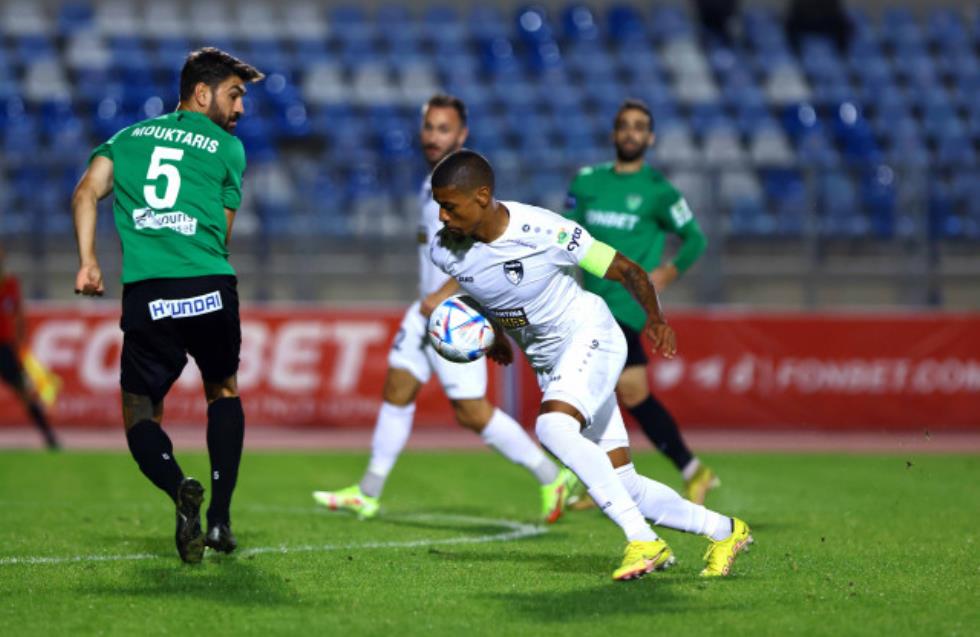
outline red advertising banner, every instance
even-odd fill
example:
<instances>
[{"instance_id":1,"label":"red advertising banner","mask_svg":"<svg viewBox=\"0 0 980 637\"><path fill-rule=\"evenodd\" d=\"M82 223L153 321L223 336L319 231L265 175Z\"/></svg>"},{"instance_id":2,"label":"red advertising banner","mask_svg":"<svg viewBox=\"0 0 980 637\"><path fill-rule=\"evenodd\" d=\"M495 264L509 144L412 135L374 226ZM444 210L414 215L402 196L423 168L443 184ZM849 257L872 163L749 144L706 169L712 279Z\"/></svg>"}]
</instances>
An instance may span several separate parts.
<instances>
[{"instance_id":1,"label":"red advertising banner","mask_svg":"<svg viewBox=\"0 0 980 637\"><path fill-rule=\"evenodd\" d=\"M405 309L330 310L292 307L242 310L243 343L238 381L248 421L254 424L306 427L373 426L380 404L389 348ZM62 380L63 385L51 415L57 426L120 426L119 361L122 338L118 305L84 303L70 308L35 306L28 315L30 347L36 357ZM165 400L165 422L171 424L206 423L206 407L197 366L191 360ZM419 425L449 425L455 422L447 401L434 379L419 394L416 420ZM26 423L26 416L9 391L0 388L0 426ZM496 386L494 373L490 374L491 397Z\"/></svg>"},{"instance_id":2,"label":"red advertising banner","mask_svg":"<svg viewBox=\"0 0 980 637\"><path fill-rule=\"evenodd\" d=\"M726 311L673 313L669 317L678 334L679 355L672 361L653 360L650 368L651 388L685 427L956 429L980 429L980 314L784 314ZM243 348L239 382L249 423L295 427L372 427L387 367L387 351L401 318L403 309L328 309L303 306L243 309ZM118 377L121 340L117 304L80 303L76 306L35 306L29 315L30 346L37 358L64 381L51 418L59 426L120 426ZM515 412L529 428L537 415L539 396L534 376L523 362L510 375L492 364L490 399ZM166 400L165 421L172 424L205 422L205 406L196 365L191 361ZM451 426L454 418L435 380L420 393L416 422L421 426ZM0 388L0 426L26 423L26 416L9 391Z\"/></svg>"},{"instance_id":3,"label":"red advertising banner","mask_svg":"<svg viewBox=\"0 0 980 637\"><path fill-rule=\"evenodd\" d=\"M980 314L867 315L722 312L671 313L669 318L678 335L678 356L670 361L651 357L650 378L652 391L685 427L799 428L980 429ZM526 419L535 417L540 397L530 367L522 366L522 413Z\"/></svg>"}]
</instances>

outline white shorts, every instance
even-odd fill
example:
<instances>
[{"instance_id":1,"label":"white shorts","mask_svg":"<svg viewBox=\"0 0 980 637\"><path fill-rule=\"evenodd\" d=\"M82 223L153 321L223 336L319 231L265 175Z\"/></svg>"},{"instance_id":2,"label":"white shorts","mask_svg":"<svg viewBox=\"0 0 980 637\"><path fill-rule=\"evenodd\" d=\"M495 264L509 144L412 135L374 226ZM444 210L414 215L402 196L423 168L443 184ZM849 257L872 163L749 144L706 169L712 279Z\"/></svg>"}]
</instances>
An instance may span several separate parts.
<instances>
[{"instance_id":1,"label":"white shorts","mask_svg":"<svg viewBox=\"0 0 980 637\"><path fill-rule=\"evenodd\" d=\"M415 301L406 312L390 349L388 359L389 367L406 370L423 384L430 379L434 370L447 397L454 400L472 399L485 397L487 389L487 366L485 358L466 363L456 363L442 358L429 343L426 333L427 321L420 312L420 301Z\"/></svg>"},{"instance_id":2,"label":"white shorts","mask_svg":"<svg viewBox=\"0 0 980 637\"><path fill-rule=\"evenodd\" d=\"M610 316L596 317L594 325L585 324L575 333L556 365L550 371L538 373L538 381L543 394L542 401L556 400L571 404L585 417L586 425L582 432L583 436L595 442L605 451L629 446L628 436L615 393L615 388L626 361L627 344L621 329Z\"/></svg>"}]
</instances>

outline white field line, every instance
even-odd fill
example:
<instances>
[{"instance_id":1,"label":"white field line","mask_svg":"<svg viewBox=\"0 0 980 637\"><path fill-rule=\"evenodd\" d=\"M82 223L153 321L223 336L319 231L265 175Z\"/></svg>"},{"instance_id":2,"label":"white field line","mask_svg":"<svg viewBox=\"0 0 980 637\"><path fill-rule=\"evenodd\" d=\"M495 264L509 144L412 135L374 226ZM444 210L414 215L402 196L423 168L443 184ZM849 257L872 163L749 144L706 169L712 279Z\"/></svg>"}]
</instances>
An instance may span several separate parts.
<instances>
[{"instance_id":1,"label":"white field line","mask_svg":"<svg viewBox=\"0 0 980 637\"><path fill-rule=\"evenodd\" d=\"M438 545L471 544L512 541L542 535L548 531L545 527L511 520L447 514L416 514L388 518L405 520L456 522L467 524L503 527L503 532L481 535L431 539L423 538L417 540L331 544L284 545L248 548L237 552L237 556L246 557L253 555L326 552L344 550L360 550L399 548L413 548ZM55 557L37 556L13 556L0 558L0 566L135 561L158 559L173 559L173 554L134 553L130 554L98 554ZM270 510L278 507L254 507ZM312 512L298 507L296 511Z\"/></svg>"}]
</instances>

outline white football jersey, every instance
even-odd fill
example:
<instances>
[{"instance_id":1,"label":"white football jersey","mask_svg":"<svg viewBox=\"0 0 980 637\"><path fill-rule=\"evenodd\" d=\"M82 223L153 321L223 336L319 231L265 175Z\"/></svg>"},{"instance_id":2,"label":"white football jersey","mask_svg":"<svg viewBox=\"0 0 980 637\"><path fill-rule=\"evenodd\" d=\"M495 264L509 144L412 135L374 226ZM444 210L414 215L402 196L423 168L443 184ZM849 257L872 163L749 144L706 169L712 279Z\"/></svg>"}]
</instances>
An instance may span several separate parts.
<instances>
[{"instance_id":1,"label":"white football jersey","mask_svg":"<svg viewBox=\"0 0 980 637\"><path fill-rule=\"evenodd\" d=\"M578 224L548 210L516 202L501 202L510 212L509 224L502 236L487 244L470 239L457 239L444 233L436 236L431 243L431 259L440 270L456 278L462 290L474 298L517 342L535 369L550 369L563 351L563 344L583 320L593 320L609 310L600 298L582 289L575 276L575 271L594 241L590 234Z\"/></svg>"},{"instance_id":2,"label":"white football jersey","mask_svg":"<svg viewBox=\"0 0 980 637\"><path fill-rule=\"evenodd\" d=\"M420 215L417 235L419 259L419 298L423 299L440 288L447 280L446 274L434 265L430 257L429 245L434 236L442 229L443 225L439 218L440 205L432 198L431 176L426 178L420 190L419 199L419 205Z\"/></svg>"}]
</instances>

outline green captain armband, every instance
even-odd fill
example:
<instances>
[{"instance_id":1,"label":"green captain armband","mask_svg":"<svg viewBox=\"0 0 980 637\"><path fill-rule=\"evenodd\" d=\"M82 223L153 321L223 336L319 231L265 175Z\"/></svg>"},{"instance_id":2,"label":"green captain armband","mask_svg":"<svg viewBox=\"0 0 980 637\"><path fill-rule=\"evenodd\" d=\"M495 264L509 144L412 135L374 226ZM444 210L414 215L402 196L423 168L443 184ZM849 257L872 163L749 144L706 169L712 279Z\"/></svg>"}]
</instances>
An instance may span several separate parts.
<instances>
[{"instance_id":1,"label":"green captain armband","mask_svg":"<svg viewBox=\"0 0 980 637\"><path fill-rule=\"evenodd\" d=\"M600 241L594 241L585 255L579 264L582 269L591 274L600 278L604 277L616 254L616 250L607 244Z\"/></svg>"}]
</instances>

